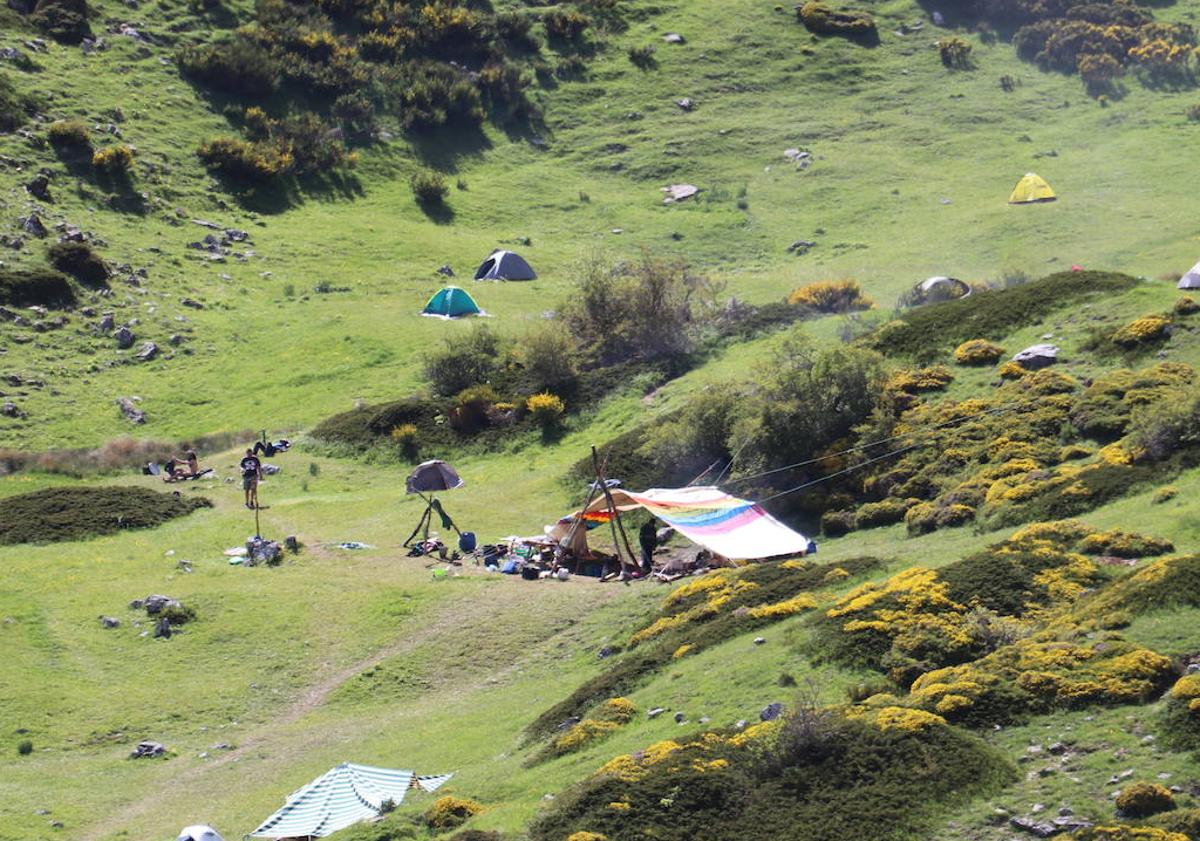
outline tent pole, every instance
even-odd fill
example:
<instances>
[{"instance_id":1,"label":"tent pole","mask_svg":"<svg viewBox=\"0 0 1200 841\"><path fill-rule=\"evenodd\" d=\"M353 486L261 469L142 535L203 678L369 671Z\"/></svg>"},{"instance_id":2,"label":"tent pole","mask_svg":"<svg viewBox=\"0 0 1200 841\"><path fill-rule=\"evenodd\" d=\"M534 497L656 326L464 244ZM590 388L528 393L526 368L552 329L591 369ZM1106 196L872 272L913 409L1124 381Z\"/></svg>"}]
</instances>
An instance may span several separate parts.
<instances>
[{"instance_id":1,"label":"tent pole","mask_svg":"<svg viewBox=\"0 0 1200 841\"><path fill-rule=\"evenodd\" d=\"M592 446L592 457L598 483L605 497L612 518L610 522L613 527L614 544L616 542L617 554L623 570L626 565L620 551L620 545L617 541L617 530L631 559L631 565L637 566L636 561L637 557L632 549L622 524L611 493L605 482L604 472L600 466L595 446Z\"/></svg>"}]
</instances>

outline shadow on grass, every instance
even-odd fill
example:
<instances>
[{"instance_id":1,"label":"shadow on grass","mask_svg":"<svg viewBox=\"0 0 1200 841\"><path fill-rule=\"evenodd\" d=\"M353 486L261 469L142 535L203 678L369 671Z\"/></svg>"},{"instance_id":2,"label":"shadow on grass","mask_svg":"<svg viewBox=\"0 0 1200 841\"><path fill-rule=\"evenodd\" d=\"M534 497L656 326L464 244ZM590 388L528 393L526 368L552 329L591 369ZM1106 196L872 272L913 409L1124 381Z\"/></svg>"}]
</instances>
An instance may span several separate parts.
<instances>
[{"instance_id":1,"label":"shadow on grass","mask_svg":"<svg viewBox=\"0 0 1200 841\"><path fill-rule=\"evenodd\" d=\"M429 220L439 225L447 225L453 223L455 216L454 210L441 199L433 201L417 199L418 206Z\"/></svg>"},{"instance_id":2,"label":"shadow on grass","mask_svg":"<svg viewBox=\"0 0 1200 841\"><path fill-rule=\"evenodd\" d=\"M452 174L458 172L458 163L462 158L477 157L492 148L492 144L479 126L448 125L438 130L427 132L410 132L407 137L414 153L421 163L440 172Z\"/></svg>"}]
</instances>

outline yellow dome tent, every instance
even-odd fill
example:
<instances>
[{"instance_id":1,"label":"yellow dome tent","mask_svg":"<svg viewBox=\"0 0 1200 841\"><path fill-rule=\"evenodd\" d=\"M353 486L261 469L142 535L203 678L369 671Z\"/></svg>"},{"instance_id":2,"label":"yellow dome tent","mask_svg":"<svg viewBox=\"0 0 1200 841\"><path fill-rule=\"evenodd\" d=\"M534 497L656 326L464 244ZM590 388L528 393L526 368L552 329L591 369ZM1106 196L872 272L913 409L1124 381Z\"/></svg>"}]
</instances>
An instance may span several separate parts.
<instances>
[{"instance_id":1,"label":"yellow dome tent","mask_svg":"<svg viewBox=\"0 0 1200 841\"><path fill-rule=\"evenodd\" d=\"M1041 202L1047 202L1056 200L1056 194L1047 182L1041 177L1034 173L1027 173L1021 179L1013 190L1008 201L1009 204L1015 204Z\"/></svg>"}]
</instances>

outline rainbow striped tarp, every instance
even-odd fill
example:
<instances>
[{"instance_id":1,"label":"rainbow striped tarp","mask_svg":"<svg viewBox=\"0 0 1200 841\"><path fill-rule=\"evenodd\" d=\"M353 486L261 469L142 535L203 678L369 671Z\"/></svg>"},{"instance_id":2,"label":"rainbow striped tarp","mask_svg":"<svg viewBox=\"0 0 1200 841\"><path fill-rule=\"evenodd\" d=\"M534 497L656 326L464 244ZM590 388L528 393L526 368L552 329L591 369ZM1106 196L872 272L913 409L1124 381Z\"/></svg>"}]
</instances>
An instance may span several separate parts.
<instances>
[{"instance_id":1,"label":"rainbow striped tarp","mask_svg":"<svg viewBox=\"0 0 1200 841\"><path fill-rule=\"evenodd\" d=\"M810 541L803 535L789 528L767 513L759 504L732 496L712 486L669 489L651 489L641 492L614 489L611 493L617 511L627 511L643 508L694 542L720 555L733 559L752 559L788 555L800 555L809 551ZM575 515L584 517L585 522L593 513L607 509L608 502L601 496Z\"/></svg>"}]
</instances>

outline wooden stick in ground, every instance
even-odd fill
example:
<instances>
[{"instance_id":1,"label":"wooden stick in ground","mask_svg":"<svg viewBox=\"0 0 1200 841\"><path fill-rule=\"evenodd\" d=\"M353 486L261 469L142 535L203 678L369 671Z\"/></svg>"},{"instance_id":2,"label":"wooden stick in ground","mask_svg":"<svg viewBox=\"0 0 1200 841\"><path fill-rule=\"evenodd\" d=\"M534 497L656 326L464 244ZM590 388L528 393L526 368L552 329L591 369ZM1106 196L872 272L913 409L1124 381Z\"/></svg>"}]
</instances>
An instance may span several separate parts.
<instances>
[{"instance_id":1,"label":"wooden stick in ground","mask_svg":"<svg viewBox=\"0 0 1200 841\"><path fill-rule=\"evenodd\" d=\"M610 522L613 532L613 537L618 558L623 570L626 565L624 558L621 554L621 544L618 540L618 531L631 560L631 565L636 566L636 558L622 524L611 492L606 483L604 473L600 466L596 449L593 445L592 450L593 465L597 476L597 482L605 498L611 518Z\"/></svg>"}]
</instances>

